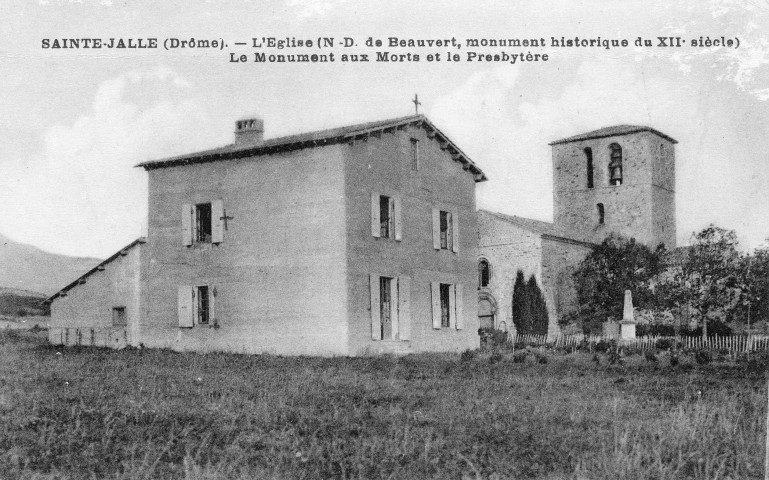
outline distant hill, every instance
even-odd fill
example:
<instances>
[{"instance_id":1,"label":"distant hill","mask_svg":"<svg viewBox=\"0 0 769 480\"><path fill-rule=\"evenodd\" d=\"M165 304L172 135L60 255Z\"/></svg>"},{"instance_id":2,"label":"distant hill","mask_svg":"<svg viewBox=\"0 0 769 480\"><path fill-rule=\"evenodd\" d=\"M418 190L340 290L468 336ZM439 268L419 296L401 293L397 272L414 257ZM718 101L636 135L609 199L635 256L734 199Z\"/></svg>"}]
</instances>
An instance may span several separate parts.
<instances>
[{"instance_id":1,"label":"distant hill","mask_svg":"<svg viewBox=\"0 0 769 480\"><path fill-rule=\"evenodd\" d=\"M22 317L37 316L46 316L50 315L50 307L46 305L41 305L41 303L48 295L38 292L34 292L26 290L0 287L0 316Z\"/></svg>"},{"instance_id":2,"label":"distant hill","mask_svg":"<svg viewBox=\"0 0 769 480\"><path fill-rule=\"evenodd\" d=\"M14 289L31 291L32 296L38 294L48 296L56 292L77 278L100 262L98 258L74 257L50 253L33 246L12 241L0 234L0 287L7 287L6 289ZM24 297L28 295L23 292L14 292L18 296Z\"/></svg>"}]
</instances>

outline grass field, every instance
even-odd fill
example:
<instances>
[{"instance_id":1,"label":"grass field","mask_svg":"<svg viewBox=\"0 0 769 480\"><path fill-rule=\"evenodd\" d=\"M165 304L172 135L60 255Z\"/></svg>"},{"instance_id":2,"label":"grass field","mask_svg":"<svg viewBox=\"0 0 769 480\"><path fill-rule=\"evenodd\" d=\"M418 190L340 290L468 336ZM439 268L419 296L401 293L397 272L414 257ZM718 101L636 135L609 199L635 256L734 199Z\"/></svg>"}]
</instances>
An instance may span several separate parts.
<instances>
[{"instance_id":1,"label":"grass field","mask_svg":"<svg viewBox=\"0 0 769 480\"><path fill-rule=\"evenodd\" d=\"M738 479L763 478L764 431L766 395L764 371L741 364L693 365L688 360L676 367L649 364L641 357L629 358L623 366L596 365L587 354L548 353L546 365L532 361L514 362L512 356L429 355L365 358L290 358L220 354L185 354L154 350L61 349L45 345L44 334L0 331L0 478L107 478L130 479L155 478L217 479L244 478L423 478Z\"/></svg>"}]
</instances>

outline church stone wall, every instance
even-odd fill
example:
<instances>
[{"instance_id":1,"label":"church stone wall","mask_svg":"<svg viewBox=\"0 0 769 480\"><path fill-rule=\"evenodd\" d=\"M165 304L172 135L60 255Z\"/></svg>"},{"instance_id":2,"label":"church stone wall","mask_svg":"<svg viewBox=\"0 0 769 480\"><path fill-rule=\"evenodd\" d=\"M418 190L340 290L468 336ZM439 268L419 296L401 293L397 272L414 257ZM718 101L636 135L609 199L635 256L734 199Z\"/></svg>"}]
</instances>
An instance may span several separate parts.
<instances>
[{"instance_id":1,"label":"church stone wall","mask_svg":"<svg viewBox=\"0 0 769 480\"><path fill-rule=\"evenodd\" d=\"M501 328L503 322L508 330L512 331L514 327L512 311L512 298L517 271L522 270L527 280L533 274L542 288L543 284L542 274L543 244L540 234L505 220L489 212L481 210L478 213L479 242L478 259L485 258L490 263L491 275L489 285L479 291L492 296L497 308L494 320L496 328Z\"/></svg>"},{"instance_id":2,"label":"church stone wall","mask_svg":"<svg viewBox=\"0 0 769 480\"><path fill-rule=\"evenodd\" d=\"M591 246L555 237L545 236L542 240L542 277L544 286L543 291L546 298L550 320L549 333L555 333L559 331L557 320L563 318L578 307L576 291L573 274L577 267L591 251Z\"/></svg>"},{"instance_id":3,"label":"church stone wall","mask_svg":"<svg viewBox=\"0 0 769 480\"><path fill-rule=\"evenodd\" d=\"M554 223L561 235L599 244L611 231L635 238L653 248L660 243L664 243L671 249L675 244L674 185L675 181L674 148L671 142L648 131L602 138L596 138L553 145L554 187ZM623 159L623 184L615 186L609 184L610 144L617 143L622 147ZM594 188L588 188L588 176L586 148L591 148L593 160ZM599 224L598 203L604 204L605 213L604 224Z\"/></svg>"}]
</instances>

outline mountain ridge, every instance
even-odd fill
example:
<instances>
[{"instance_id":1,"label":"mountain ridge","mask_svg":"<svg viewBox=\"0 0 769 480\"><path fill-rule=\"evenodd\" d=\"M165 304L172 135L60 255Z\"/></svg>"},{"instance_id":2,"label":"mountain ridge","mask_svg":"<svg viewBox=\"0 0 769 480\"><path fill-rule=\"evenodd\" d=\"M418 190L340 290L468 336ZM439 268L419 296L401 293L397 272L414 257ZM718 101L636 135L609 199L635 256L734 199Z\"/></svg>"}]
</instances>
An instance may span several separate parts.
<instances>
[{"instance_id":1,"label":"mountain ridge","mask_svg":"<svg viewBox=\"0 0 769 480\"><path fill-rule=\"evenodd\" d=\"M76 257L47 252L35 246L15 241L0 233L0 287L23 290L48 296L56 292L98 264L102 260L92 257Z\"/></svg>"}]
</instances>

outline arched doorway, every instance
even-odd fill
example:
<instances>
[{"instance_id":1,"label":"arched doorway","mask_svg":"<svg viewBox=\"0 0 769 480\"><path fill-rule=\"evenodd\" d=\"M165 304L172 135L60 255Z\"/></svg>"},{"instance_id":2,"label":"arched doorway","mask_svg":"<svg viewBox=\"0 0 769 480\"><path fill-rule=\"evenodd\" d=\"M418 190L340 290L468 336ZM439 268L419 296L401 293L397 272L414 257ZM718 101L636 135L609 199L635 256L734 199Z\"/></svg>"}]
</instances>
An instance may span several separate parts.
<instances>
[{"instance_id":1,"label":"arched doorway","mask_svg":"<svg viewBox=\"0 0 769 480\"><path fill-rule=\"evenodd\" d=\"M497 310L497 306L496 301L490 293L483 291L479 292L478 312L479 324L480 328L495 328L495 317Z\"/></svg>"}]
</instances>

